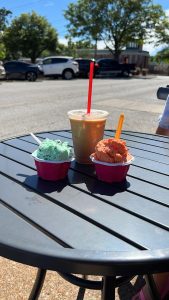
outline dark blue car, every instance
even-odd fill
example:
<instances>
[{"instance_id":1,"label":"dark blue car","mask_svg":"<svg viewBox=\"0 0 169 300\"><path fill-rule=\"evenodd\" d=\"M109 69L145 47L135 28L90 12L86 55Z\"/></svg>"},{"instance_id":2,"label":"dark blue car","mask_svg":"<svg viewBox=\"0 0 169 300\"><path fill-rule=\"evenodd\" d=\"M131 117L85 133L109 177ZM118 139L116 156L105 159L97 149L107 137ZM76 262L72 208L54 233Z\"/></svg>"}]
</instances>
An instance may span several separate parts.
<instances>
[{"instance_id":1,"label":"dark blue car","mask_svg":"<svg viewBox=\"0 0 169 300\"><path fill-rule=\"evenodd\" d=\"M42 74L41 68L38 65L20 61L10 61L3 64L6 72L6 78L9 79L24 79L30 81L36 81L36 80L40 74Z\"/></svg>"}]
</instances>

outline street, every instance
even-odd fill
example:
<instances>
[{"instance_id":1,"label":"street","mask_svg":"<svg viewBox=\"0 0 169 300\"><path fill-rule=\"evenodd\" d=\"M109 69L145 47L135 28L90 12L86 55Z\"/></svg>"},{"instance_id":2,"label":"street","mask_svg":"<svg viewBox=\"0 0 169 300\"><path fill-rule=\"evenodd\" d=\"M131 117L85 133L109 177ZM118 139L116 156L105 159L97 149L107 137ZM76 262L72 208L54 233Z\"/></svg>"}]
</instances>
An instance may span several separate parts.
<instances>
[{"instance_id":1,"label":"street","mask_svg":"<svg viewBox=\"0 0 169 300\"><path fill-rule=\"evenodd\" d=\"M39 80L35 82L19 81L0 81L0 139L24 134L31 132L36 132L52 130L66 129L70 129L69 121L67 117L67 111L72 109L85 108L87 103L88 83L88 79L76 79L71 81L57 80ZM122 129L127 130L154 133L157 126L158 116L163 110L165 100L157 100L156 94L158 87L167 85L169 81L167 76L149 76L140 78L109 78L95 78L93 84L93 89L92 108L107 110L109 115L106 125L107 130L116 128L120 113L124 112L126 118Z\"/></svg>"}]
</instances>

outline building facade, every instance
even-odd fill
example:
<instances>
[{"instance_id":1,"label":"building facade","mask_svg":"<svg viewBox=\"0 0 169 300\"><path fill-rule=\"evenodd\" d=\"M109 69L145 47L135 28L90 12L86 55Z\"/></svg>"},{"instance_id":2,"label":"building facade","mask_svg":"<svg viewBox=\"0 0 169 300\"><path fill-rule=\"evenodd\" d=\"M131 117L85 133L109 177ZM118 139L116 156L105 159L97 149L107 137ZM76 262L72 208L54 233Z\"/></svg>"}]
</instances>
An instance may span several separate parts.
<instances>
[{"instance_id":1,"label":"building facade","mask_svg":"<svg viewBox=\"0 0 169 300\"><path fill-rule=\"evenodd\" d=\"M135 43L130 43L126 48L126 49L121 52L120 59L120 63L123 63L127 57L128 61L128 63L132 63L136 64L136 66L142 69L143 68L148 68L149 60L150 56L148 51L144 51L142 46L140 46ZM98 49L96 53L96 57L95 54L95 50L93 49L78 49L78 56L81 57L92 58L95 56L95 58L95 59L104 58L113 58L113 53L108 49Z\"/></svg>"}]
</instances>

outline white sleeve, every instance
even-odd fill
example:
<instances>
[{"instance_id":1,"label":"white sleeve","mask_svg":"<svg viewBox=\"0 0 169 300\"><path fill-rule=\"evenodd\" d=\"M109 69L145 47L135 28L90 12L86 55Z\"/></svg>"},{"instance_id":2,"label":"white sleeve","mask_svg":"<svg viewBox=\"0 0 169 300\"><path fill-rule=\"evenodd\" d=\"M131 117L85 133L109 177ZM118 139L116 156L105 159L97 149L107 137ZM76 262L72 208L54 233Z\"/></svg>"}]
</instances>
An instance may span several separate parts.
<instances>
[{"instance_id":1,"label":"white sleeve","mask_svg":"<svg viewBox=\"0 0 169 300\"><path fill-rule=\"evenodd\" d=\"M169 95L168 95L164 109L164 110L161 116L159 124L159 127L167 129L169 129Z\"/></svg>"}]
</instances>

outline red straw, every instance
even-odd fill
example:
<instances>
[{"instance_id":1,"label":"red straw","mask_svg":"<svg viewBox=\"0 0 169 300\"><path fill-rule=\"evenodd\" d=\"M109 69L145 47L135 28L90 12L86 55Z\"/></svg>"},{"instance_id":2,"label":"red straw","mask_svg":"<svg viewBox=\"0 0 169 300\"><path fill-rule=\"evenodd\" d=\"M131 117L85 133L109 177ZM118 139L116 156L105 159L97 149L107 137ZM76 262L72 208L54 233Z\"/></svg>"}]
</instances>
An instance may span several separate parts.
<instances>
[{"instance_id":1,"label":"red straw","mask_svg":"<svg viewBox=\"0 0 169 300\"><path fill-rule=\"evenodd\" d=\"M89 81L88 96L87 110L87 114L90 114L91 106L92 90L93 77L94 69L94 62L92 62L94 61L90 62L90 70Z\"/></svg>"}]
</instances>

